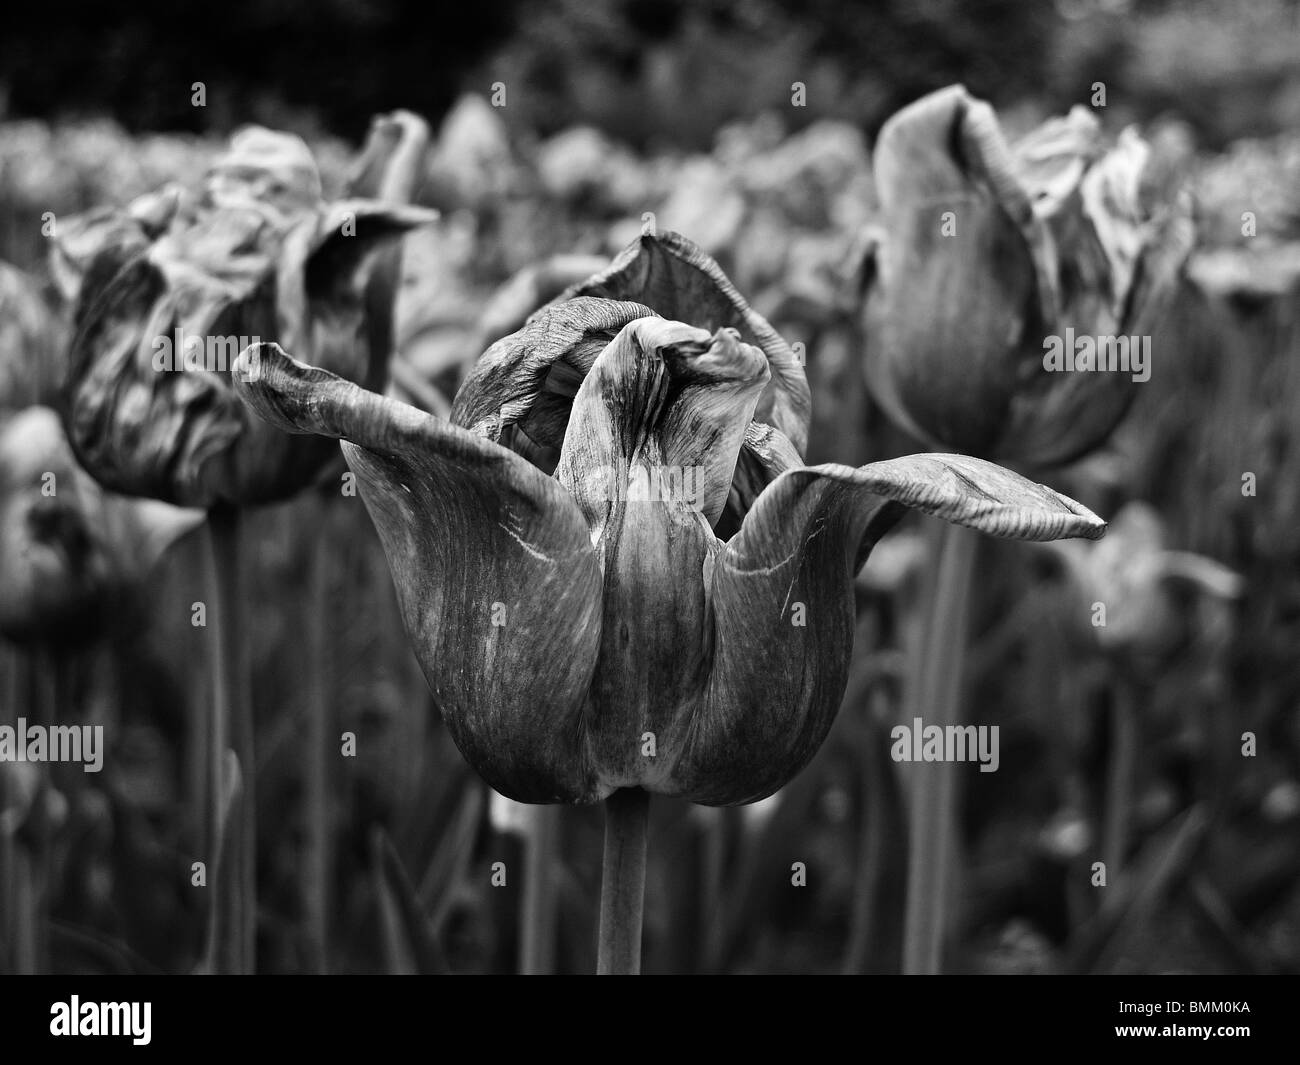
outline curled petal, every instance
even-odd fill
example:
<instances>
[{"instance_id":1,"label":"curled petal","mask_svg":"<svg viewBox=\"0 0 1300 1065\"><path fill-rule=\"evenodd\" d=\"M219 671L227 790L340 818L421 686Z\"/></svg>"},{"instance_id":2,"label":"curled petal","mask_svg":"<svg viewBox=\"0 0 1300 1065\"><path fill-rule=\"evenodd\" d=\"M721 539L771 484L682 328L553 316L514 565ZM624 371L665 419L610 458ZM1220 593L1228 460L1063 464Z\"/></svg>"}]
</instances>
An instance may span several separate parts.
<instances>
[{"instance_id":1,"label":"curled petal","mask_svg":"<svg viewBox=\"0 0 1300 1065\"><path fill-rule=\"evenodd\" d=\"M784 472L758 499L737 536L717 555L712 568L713 662L707 690L671 777L674 791L691 800L715 806L758 800L782 786L809 761L828 733L846 684L854 626L853 578L875 543L909 507L995 536L1037 540L1079 536L1096 539L1106 525L1082 505L991 463L963 456L917 455L860 467L825 465Z\"/></svg>"},{"instance_id":2,"label":"curled petal","mask_svg":"<svg viewBox=\"0 0 1300 1065\"><path fill-rule=\"evenodd\" d=\"M569 406L580 382L598 355L630 321L655 315L651 309L638 303L585 298L551 304L536 313L519 331L494 343L480 358L458 392L453 406L452 421L492 440L501 439L505 430L516 424L535 445L553 450L555 460L563 441Z\"/></svg>"},{"instance_id":3,"label":"curled petal","mask_svg":"<svg viewBox=\"0 0 1300 1065\"><path fill-rule=\"evenodd\" d=\"M631 322L599 356L576 395L556 476L573 492L588 519L594 539L598 539L612 500L620 499L629 477L660 498L667 492L700 511L710 526L717 521L730 491L737 459L758 397L768 379L767 363L760 350L740 342L735 331L719 330L716 334L658 317Z\"/></svg>"},{"instance_id":4,"label":"curled petal","mask_svg":"<svg viewBox=\"0 0 1300 1065\"><path fill-rule=\"evenodd\" d=\"M802 367L789 344L744 299L713 258L688 239L672 231L643 235L630 245L603 271L569 289L560 299L589 296L636 301L652 308L659 315L712 331L722 328L738 328L742 340L759 346L769 361L771 380L758 406L757 419L779 428L802 455L806 446L811 407L810 393Z\"/></svg>"},{"instance_id":5,"label":"curled petal","mask_svg":"<svg viewBox=\"0 0 1300 1065\"><path fill-rule=\"evenodd\" d=\"M65 428L78 459L106 488L187 505L206 506L225 495L225 486L239 480L233 452L248 419L216 373L155 368L156 353L183 359L185 351L174 351L176 339L216 336L215 330L233 336L273 335L274 321L264 313L234 319L218 294L186 307L189 326L180 325L181 308L169 294L165 275L145 257L139 257L117 275L81 317L69 351L69 378Z\"/></svg>"},{"instance_id":6,"label":"curled petal","mask_svg":"<svg viewBox=\"0 0 1300 1065\"><path fill-rule=\"evenodd\" d=\"M289 358L276 345L259 345L241 355L234 372L236 393L261 417L282 430L344 439L343 450L388 556L406 629L437 705L463 755L492 786L509 797L526 802L585 802L600 797L586 747L585 698L592 679L600 636L601 573L583 518L563 488L517 455L468 431Z\"/></svg>"},{"instance_id":7,"label":"curled petal","mask_svg":"<svg viewBox=\"0 0 1300 1065\"><path fill-rule=\"evenodd\" d=\"M876 176L884 211L926 209L932 223L945 205L956 208L957 217L979 208L968 200L988 198L1020 234L1035 276L1037 297L1044 322L1055 321L1060 303L1057 257L1053 234L1041 217L1042 207L1022 179L1020 165L1007 144L992 106L973 98L959 85L930 94L891 118L882 128L877 147ZM966 221L984 225L982 217Z\"/></svg>"},{"instance_id":8,"label":"curled petal","mask_svg":"<svg viewBox=\"0 0 1300 1065\"><path fill-rule=\"evenodd\" d=\"M576 395L556 477L574 496L585 517L602 566L604 583L600 657L593 683L590 745L604 788L633 786L658 787L690 720L689 710L697 702L707 660L705 575L717 543L710 528L727 499L742 439L769 373L764 354L727 329L713 333L656 317L631 322L597 359ZM651 735L662 756L645 757L646 735Z\"/></svg>"},{"instance_id":9,"label":"curled petal","mask_svg":"<svg viewBox=\"0 0 1300 1065\"><path fill-rule=\"evenodd\" d=\"M399 110L372 118L366 143L359 158L351 167L346 182L346 192L349 197L361 197L391 203L410 203L418 190L430 137L429 126L423 118L411 111Z\"/></svg>"}]
</instances>

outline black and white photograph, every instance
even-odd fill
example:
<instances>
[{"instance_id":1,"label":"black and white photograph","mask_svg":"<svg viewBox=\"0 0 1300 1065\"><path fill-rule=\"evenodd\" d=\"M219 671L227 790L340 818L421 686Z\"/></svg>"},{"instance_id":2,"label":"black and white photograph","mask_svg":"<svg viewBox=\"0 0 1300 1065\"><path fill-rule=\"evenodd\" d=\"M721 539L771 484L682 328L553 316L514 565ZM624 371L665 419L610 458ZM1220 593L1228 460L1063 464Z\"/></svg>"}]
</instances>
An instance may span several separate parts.
<instances>
[{"instance_id":1,"label":"black and white photograph","mask_svg":"<svg viewBox=\"0 0 1300 1065\"><path fill-rule=\"evenodd\" d=\"M1259 1052L1279 1030L1263 1003L1300 971L1300 2L1296 0L228 0L210 4L45 0L0 15L0 976L0 1019L37 1049L180 1046L163 995L257 1005L263 982L179 981L184 976L320 976L381 1010L389 976L861 976L883 1016L925 986L934 996L1085 995L1035 1046L1211 1043L1222 1056ZM1004 1044L1029 1035L1027 1006Z\"/></svg>"}]
</instances>

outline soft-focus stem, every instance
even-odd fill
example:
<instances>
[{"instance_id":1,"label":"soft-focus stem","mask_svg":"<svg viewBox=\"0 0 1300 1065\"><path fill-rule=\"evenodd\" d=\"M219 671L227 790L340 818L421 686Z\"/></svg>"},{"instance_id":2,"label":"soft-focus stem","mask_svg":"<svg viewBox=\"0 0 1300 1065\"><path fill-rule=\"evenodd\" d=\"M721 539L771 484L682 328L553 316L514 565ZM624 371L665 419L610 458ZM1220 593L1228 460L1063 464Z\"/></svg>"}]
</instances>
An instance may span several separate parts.
<instances>
[{"instance_id":1,"label":"soft-focus stem","mask_svg":"<svg viewBox=\"0 0 1300 1065\"><path fill-rule=\"evenodd\" d=\"M856 889L849 927L848 943L841 971L846 975L864 972L869 954L873 930L872 924L879 895L879 884L885 858L884 851L887 829L885 813L885 781L878 769L881 759L878 749L877 724L870 700L880 697L878 690L871 690L866 696L862 773L861 816L855 878Z\"/></svg>"},{"instance_id":2,"label":"soft-focus stem","mask_svg":"<svg viewBox=\"0 0 1300 1065\"><path fill-rule=\"evenodd\" d=\"M728 822L723 808L698 808L705 820L702 830L702 873L700 881L700 967L703 972L717 971L724 950L725 924L720 915L720 906L723 893L728 837Z\"/></svg>"},{"instance_id":3,"label":"soft-focus stem","mask_svg":"<svg viewBox=\"0 0 1300 1065\"><path fill-rule=\"evenodd\" d=\"M598 948L597 975L635 975L641 972L641 943L646 865L646 837L650 794L641 789L619 789L605 801L606 815Z\"/></svg>"},{"instance_id":4,"label":"soft-focus stem","mask_svg":"<svg viewBox=\"0 0 1300 1065\"><path fill-rule=\"evenodd\" d=\"M519 967L523 975L548 975L553 973L556 938L556 865L558 846L560 806L537 805L529 807L529 818L525 841L525 879L521 926Z\"/></svg>"},{"instance_id":5,"label":"soft-focus stem","mask_svg":"<svg viewBox=\"0 0 1300 1065\"><path fill-rule=\"evenodd\" d=\"M234 864L234 876L218 875L209 878L213 885L213 942L216 948L215 971L222 974L251 974L255 969L256 900L254 775L255 764L246 634L241 623L243 592L239 510L219 506L210 513L208 525L211 546L213 603L209 616L214 630L213 707L210 724L210 838L217 842L213 852L216 862ZM227 826L222 826L222 787L226 747L233 749L239 766L242 789L234 814L239 820L233 846L227 846Z\"/></svg>"},{"instance_id":6,"label":"soft-focus stem","mask_svg":"<svg viewBox=\"0 0 1300 1065\"><path fill-rule=\"evenodd\" d=\"M330 733L331 706L329 700L332 661L329 638L330 538L308 536L309 600L311 615L307 622L309 660L305 681L306 707L306 762L304 772L304 857L301 873L306 968L309 973L322 974L328 970L327 912L330 877L329 799ZM323 507L312 512L323 523L329 519Z\"/></svg>"},{"instance_id":7,"label":"soft-focus stem","mask_svg":"<svg viewBox=\"0 0 1300 1065\"><path fill-rule=\"evenodd\" d=\"M1120 884L1123 865L1127 849L1128 819L1138 742L1138 734L1132 682L1122 677L1113 685L1110 712L1110 749L1103 833L1103 853L1108 887L1113 889ZM1112 890L1106 897L1114 897L1118 894Z\"/></svg>"},{"instance_id":8,"label":"soft-focus stem","mask_svg":"<svg viewBox=\"0 0 1300 1065\"><path fill-rule=\"evenodd\" d=\"M941 969L942 951L947 925L946 906L954 863L957 767L949 763L919 761L907 767L911 780L908 886L903 945L903 973L908 974L937 974ZM969 596L978 533L956 525L945 525L940 535L935 578L919 643L913 649L905 698L904 723L912 730L918 717L925 727L937 726L943 729L958 723L967 636Z\"/></svg>"}]
</instances>

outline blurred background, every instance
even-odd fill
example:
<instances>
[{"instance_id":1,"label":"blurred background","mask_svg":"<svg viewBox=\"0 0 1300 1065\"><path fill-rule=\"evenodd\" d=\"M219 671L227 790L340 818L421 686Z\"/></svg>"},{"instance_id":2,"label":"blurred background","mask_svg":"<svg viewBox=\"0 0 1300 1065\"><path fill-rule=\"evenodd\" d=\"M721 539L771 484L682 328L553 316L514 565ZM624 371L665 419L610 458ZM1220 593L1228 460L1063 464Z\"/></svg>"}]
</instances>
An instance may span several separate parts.
<instances>
[{"instance_id":1,"label":"blurred background","mask_svg":"<svg viewBox=\"0 0 1300 1065\"><path fill-rule=\"evenodd\" d=\"M125 204L169 181L195 182L239 126L252 121L303 135L336 195L374 114L404 107L425 116L435 132L417 200L443 211L438 225L407 237L396 324L407 400L443 413L467 365L501 334L501 287L520 275L550 296L634 240L647 210L712 253L752 304L806 353L814 415L809 460L859 464L924 449L876 410L863 385L859 312L847 266L874 208L870 146L883 121L921 94L957 82L993 104L1012 135L1107 90L1099 116L1109 136L1135 122L1194 194L1198 235L1150 381L1108 445L1048 480L1114 523L1107 556L984 541L965 684L968 719L1001 725L1001 769L989 775L963 765L958 877L945 969L964 972L1272 972L1300 970L1300 124L1300 3L1173 0L804 0L422 3L285 0L120 6L52 0L7 11L0 46L0 257L28 278L0 321L0 343L18 344L16 303L64 316L41 219ZM258 758L259 970L511 972L517 961L522 875L492 886L493 862L522 872L521 812L494 798L462 761L436 716L401 629L385 559L362 507L338 505L337 482L251 514L250 603ZM2 965L19 969L15 945L53 972L190 972L203 950L205 903L190 883L208 652L190 605L204 598L201 545L188 536L167 552L149 580L111 603L112 622L93 639L4 646L5 721L45 690L65 719L104 722L110 748L101 774L62 764L30 781L8 764L0 831L7 887L30 903L40 927L6 928ZM860 582L858 651L840 719L813 765L770 801L725 811L660 800L652 815L644 965L648 972L898 972L906 867L905 813L887 734L898 713L902 643L920 608L923 527L911 518L873 556ZM555 969L593 971L602 811L561 810ZM1116 760L1132 769L1122 798L1132 890L1104 904L1089 879L1113 801ZM329 759L326 790L308 788L301 737L312 714L358 737L356 756ZM1092 602L1141 601L1143 639L1106 642L1088 622ZM1212 562L1241 578L1240 595L1216 595ZM325 857L306 858L310 821L327 825ZM305 562L306 538L328 544L322 575ZM323 616L327 654L304 651ZM807 888L791 888L791 862L807 863ZM325 941L307 916L324 898Z\"/></svg>"}]
</instances>

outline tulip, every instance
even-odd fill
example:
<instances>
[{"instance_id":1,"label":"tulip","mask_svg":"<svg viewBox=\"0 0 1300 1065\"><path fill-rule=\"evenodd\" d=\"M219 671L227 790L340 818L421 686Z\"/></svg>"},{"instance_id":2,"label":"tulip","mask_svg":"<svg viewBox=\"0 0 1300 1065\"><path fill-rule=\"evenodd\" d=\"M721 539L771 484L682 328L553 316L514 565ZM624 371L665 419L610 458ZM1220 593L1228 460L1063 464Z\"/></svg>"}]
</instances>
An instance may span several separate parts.
<instances>
[{"instance_id":1,"label":"tulip","mask_svg":"<svg viewBox=\"0 0 1300 1065\"><path fill-rule=\"evenodd\" d=\"M1104 523L1077 503L980 459L922 454L854 469L833 465L805 467L780 431L754 421L766 401L773 412L771 358L732 328L700 329L616 300L587 298L554 305L533 322L550 321L555 337L551 352L530 351L511 375L488 374L464 409L496 412L470 429L443 421L292 359L273 344L248 349L235 365L235 389L252 410L281 430L339 438L389 559L407 631L437 704L460 751L492 787L518 802L607 804L607 870L644 871L645 796L652 791L707 805L747 804L774 793L807 764L828 732L845 687L854 624L853 579L876 540L910 507L996 535L1029 539L1102 535ZM531 421L540 439L558 434L561 450L553 477L489 438L536 393L543 360L557 349L577 383L565 427L552 411ZM637 967L641 894L615 888L602 903L602 971ZM770 479L730 540L716 534L743 447ZM628 490L673 470L693 472L693 492Z\"/></svg>"},{"instance_id":2,"label":"tulip","mask_svg":"<svg viewBox=\"0 0 1300 1065\"><path fill-rule=\"evenodd\" d=\"M67 429L81 464L108 488L190 506L245 505L285 499L300 490L332 455L318 443L289 440L251 419L230 392L228 374L185 368L189 345L201 344L211 370L255 338L292 344L315 363L375 387L384 379L389 349L371 342L366 290L372 264L386 242L437 216L421 209L362 200L323 202L316 164L305 144L295 137L255 127L240 132L194 196L179 195L163 231L154 239L117 239L91 258L79 295L69 370Z\"/></svg>"},{"instance_id":3,"label":"tulip","mask_svg":"<svg viewBox=\"0 0 1300 1065\"><path fill-rule=\"evenodd\" d=\"M0 428L0 635L23 644L57 641L63 645L95 637L113 622L122 604L122 594L137 585L173 541L202 523L202 513L151 501L131 499L107 493L76 465L55 411L35 405L1 417Z\"/></svg>"},{"instance_id":4,"label":"tulip","mask_svg":"<svg viewBox=\"0 0 1300 1065\"><path fill-rule=\"evenodd\" d=\"M873 162L881 218L865 274L866 376L873 395L894 420L933 446L1043 467L1068 462L1101 444L1122 417L1136 393L1131 373L1087 371L1051 372L1043 365L1047 338L1073 335L1143 337L1157 328L1193 239L1188 200L1182 197L1151 207L1146 173L1150 151L1133 129L1124 130L1114 148L1105 148L1095 116L1080 106L1008 147L993 110L956 85L924 97L896 114L881 128Z\"/></svg>"},{"instance_id":5,"label":"tulip","mask_svg":"<svg viewBox=\"0 0 1300 1065\"><path fill-rule=\"evenodd\" d=\"M293 136L252 126L238 133L197 190L177 189L132 205L118 225L103 219L87 230L104 234L103 247L67 257L79 282L64 423L78 459L101 484L123 492L201 507L210 512L215 663L208 743L208 844L224 867L213 896L206 967L251 971L255 944L255 851L253 726L246 646L237 614L246 596L240 582L239 507L287 499L311 483L335 453L331 444L285 437L250 416L231 390L227 363L253 339L276 339L298 347L315 363L378 388L386 377L391 345L395 269L377 261L385 246L413 227L434 220L436 212L363 198L324 202L317 165L305 143ZM401 113L376 123L352 184L380 196L408 197L423 153L423 122ZM231 797L220 794L230 742L241 784L235 829L223 851Z\"/></svg>"},{"instance_id":6,"label":"tulip","mask_svg":"<svg viewBox=\"0 0 1300 1065\"><path fill-rule=\"evenodd\" d=\"M867 344L866 379L873 396L892 419L932 446L1040 468L1072 461L1102 443L1127 411L1142 373L1150 374L1150 334L1159 324L1193 240L1188 199L1163 195L1149 148L1131 128L1108 150L1094 115L1080 106L1009 146L991 107L954 85L923 98L893 116L880 131L873 157L880 220L865 244L862 315ZM939 968L956 791L951 766L914 767L908 909L905 925L904 970L934 972ZM956 723L974 545L958 533L945 533L938 548L928 626L914 653L904 712L910 717L924 708L940 727ZM1098 341L1124 337L1131 353L1125 371L1075 368L1075 337Z\"/></svg>"}]
</instances>

